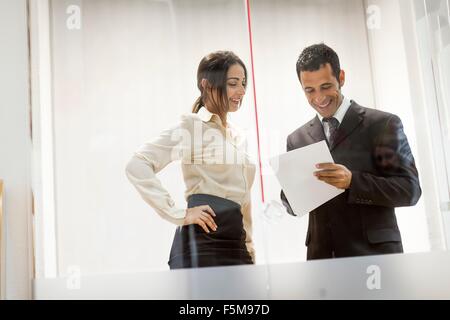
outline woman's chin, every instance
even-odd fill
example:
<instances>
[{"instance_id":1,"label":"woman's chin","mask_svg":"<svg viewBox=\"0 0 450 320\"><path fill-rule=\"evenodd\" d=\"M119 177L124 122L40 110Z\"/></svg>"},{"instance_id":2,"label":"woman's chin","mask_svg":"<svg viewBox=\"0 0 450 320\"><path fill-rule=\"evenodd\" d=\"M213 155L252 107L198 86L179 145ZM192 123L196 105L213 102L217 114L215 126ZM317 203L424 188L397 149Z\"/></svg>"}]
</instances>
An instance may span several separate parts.
<instances>
[{"instance_id":1,"label":"woman's chin","mask_svg":"<svg viewBox=\"0 0 450 320\"><path fill-rule=\"evenodd\" d=\"M232 104L231 105L230 103L228 112L235 112L239 110L240 109L240 105Z\"/></svg>"}]
</instances>

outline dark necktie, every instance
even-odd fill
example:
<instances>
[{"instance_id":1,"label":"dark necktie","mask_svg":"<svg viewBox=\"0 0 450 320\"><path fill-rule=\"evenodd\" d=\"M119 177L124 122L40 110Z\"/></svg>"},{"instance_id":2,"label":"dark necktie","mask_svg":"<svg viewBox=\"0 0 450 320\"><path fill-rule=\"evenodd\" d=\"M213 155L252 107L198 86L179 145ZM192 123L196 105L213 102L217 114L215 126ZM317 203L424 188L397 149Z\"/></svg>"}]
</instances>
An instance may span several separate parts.
<instances>
[{"instance_id":1,"label":"dark necktie","mask_svg":"<svg viewBox=\"0 0 450 320\"><path fill-rule=\"evenodd\" d=\"M339 122L336 118L332 117L330 118L323 118L323 122L327 122L328 123L329 131L329 140L328 138L330 148L333 147L336 140L337 134L337 130L339 126Z\"/></svg>"}]
</instances>

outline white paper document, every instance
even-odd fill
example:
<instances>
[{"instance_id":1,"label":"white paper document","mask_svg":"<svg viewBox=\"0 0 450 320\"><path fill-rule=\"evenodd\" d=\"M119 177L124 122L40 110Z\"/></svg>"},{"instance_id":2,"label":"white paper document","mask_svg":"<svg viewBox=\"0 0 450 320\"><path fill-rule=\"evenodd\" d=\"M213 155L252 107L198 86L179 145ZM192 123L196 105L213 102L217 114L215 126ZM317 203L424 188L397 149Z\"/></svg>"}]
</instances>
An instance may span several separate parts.
<instances>
[{"instance_id":1,"label":"white paper document","mask_svg":"<svg viewBox=\"0 0 450 320\"><path fill-rule=\"evenodd\" d=\"M340 194L344 191L317 179L313 174L318 169L314 166L319 163L335 163L331 155L325 140L285 153L270 159L270 164L274 171L290 204L292 209L296 215L301 216L308 213L328 201Z\"/></svg>"}]
</instances>

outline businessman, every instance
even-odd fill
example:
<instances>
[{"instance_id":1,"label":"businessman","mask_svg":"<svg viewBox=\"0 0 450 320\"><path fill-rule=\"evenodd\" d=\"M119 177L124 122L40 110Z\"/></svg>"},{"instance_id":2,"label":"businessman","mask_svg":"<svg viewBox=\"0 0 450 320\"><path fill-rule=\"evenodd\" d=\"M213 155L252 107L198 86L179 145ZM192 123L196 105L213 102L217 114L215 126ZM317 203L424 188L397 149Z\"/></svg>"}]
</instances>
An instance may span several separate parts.
<instances>
[{"instance_id":1,"label":"businessman","mask_svg":"<svg viewBox=\"0 0 450 320\"><path fill-rule=\"evenodd\" d=\"M324 44L317 44L304 49L297 62L297 74L302 88L310 105L314 108L317 114L314 118L289 135L287 139L287 152L322 140L326 140L335 163L322 163L316 165L315 177L322 182L346 191L309 213L309 224L306 238L307 260L403 252L402 241L395 214L395 207L411 206L416 204L421 195L418 174L412 154L399 117L392 114L364 107L344 96L341 91L345 83L345 71L341 70L338 56L334 50ZM289 204L289 199L281 192L282 201L289 213L295 215Z\"/></svg>"}]
</instances>

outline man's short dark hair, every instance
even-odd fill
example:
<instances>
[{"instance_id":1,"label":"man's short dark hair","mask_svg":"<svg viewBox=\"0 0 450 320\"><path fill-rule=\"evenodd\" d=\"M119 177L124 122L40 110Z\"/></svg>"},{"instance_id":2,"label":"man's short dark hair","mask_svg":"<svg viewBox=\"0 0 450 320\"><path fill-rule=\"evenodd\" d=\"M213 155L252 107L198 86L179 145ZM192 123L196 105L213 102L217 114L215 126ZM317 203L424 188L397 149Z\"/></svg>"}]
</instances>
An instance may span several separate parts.
<instances>
[{"instance_id":1,"label":"man's short dark hair","mask_svg":"<svg viewBox=\"0 0 450 320\"><path fill-rule=\"evenodd\" d=\"M296 66L297 74L300 80L300 72L304 71L308 71L310 72L319 70L320 68L328 63L331 65L332 71L338 82L339 82L340 66L339 58L335 51L326 45L322 43L309 46L303 50L298 59Z\"/></svg>"}]
</instances>

